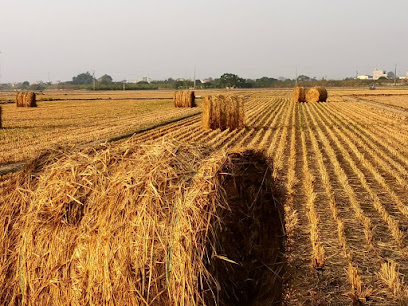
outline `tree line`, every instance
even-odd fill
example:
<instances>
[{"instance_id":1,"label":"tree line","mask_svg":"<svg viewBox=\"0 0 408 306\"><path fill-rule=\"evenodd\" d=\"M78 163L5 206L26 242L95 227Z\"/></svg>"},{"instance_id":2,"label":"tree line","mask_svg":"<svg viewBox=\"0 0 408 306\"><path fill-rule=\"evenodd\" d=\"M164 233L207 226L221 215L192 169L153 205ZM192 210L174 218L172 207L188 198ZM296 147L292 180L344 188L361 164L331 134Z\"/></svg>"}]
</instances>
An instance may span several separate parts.
<instances>
[{"instance_id":1,"label":"tree line","mask_svg":"<svg viewBox=\"0 0 408 306\"><path fill-rule=\"evenodd\" d=\"M164 80L154 80L150 82L142 81L135 83L130 83L125 80L119 81L114 81L112 77L106 74L96 79L90 72L85 72L73 77L71 81L61 82L57 84L53 84L49 82L38 82L31 84L27 81L15 84L1 84L0 89L5 90L15 89L22 90L34 90L39 91L47 89L64 89L105 90L145 90L168 89L191 89L195 87L197 89L219 89L226 88L230 89L247 88L290 88L296 85L309 87L316 86L361 87L369 86L374 82L371 80L360 80L352 78L347 78L343 80L327 80L323 79L319 80L315 78L304 75L300 75L297 80L293 79L278 79L271 77L264 77L256 79L246 79L232 73L225 73L218 78L194 81L190 80L169 78ZM380 86L393 83L393 80L378 80L375 84ZM400 84L408 85L406 80L400 80Z\"/></svg>"}]
</instances>

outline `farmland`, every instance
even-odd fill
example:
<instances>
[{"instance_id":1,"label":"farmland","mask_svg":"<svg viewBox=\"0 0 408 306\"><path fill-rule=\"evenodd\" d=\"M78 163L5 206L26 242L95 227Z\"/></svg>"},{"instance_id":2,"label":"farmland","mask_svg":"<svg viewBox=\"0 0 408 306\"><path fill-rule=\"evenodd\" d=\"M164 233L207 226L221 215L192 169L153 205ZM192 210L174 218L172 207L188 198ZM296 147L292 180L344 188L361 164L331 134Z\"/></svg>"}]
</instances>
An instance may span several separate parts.
<instances>
[{"instance_id":1,"label":"farmland","mask_svg":"<svg viewBox=\"0 0 408 306\"><path fill-rule=\"evenodd\" d=\"M247 148L263 151L272 161L272 175L285 194L283 201L286 236L285 247L285 268L282 292L282 299L288 304L349 304L356 302L390 305L407 302L408 298L408 285L402 276L408 274L408 146L408 122L401 111L398 116L382 108L380 104L396 106L401 110L408 107L405 91L381 91L329 90L328 103L296 103L291 101L291 91L237 91L245 101L246 127L235 130L203 130L201 123L200 109L174 109L170 93L144 93L147 100L130 99L142 97L111 93L101 93L102 100L92 100L96 95L91 93L81 94L75 93L54 95L55 101L39 101L37 109L17 109L11 104L3 105L4 129L0 130L0 165L26 160L53 146L81 145L139 131L131 137L112 145L125 145L152 144L169 140L198 145L204 145L216 155L223 151ZM375 101L376 105L359 102L356 97L365 97ZM13 175L3 176L3 188L13 181ZM144 131L142 129L160 123L164 125ZM155 99L161 94L164 99ZM196 92L203 96L207 92ZM174 119L180 120L163 124Z\"/></svg>"}]
</instances>

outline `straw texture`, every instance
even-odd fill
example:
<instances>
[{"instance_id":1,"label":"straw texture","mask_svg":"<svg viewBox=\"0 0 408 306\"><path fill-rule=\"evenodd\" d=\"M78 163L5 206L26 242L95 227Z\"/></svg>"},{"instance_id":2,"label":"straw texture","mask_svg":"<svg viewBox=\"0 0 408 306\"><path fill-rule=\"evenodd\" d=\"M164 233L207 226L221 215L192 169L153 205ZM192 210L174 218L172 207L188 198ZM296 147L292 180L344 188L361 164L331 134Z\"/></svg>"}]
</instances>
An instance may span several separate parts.
<instances>
[{"instance_id":1,"label":"straw texture","mask_svg":"<svg viewBox=\"0 0 408 306\"><path fill-rule=\"evenodd\" d=\"M0 244L0 304L42 305L46 304L71 305L195 305L199 304L216 305L247 303L252 301L275 302L280 299L281 288L283 241L281 210L271 173L270 161L261 152L247 151L213 154L208 148L173 142L164 142L156 144L135 146L127 143L116 146L102 146L70 154L60 150L44 154L21 173L3 178L0 205L2 212L0 223L4 234Z\"/></svg>"}]
</instances>

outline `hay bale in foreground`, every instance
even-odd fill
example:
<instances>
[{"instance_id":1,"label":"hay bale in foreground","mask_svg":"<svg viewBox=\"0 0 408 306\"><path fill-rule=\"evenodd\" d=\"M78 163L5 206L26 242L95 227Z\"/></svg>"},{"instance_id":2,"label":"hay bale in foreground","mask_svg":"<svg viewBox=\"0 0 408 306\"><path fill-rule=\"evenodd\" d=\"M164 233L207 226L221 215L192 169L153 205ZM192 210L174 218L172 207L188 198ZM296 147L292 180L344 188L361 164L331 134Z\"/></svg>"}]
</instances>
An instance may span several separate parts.
<instances>
[{"instance_id":1,"label":"hay bale in foreground","mask_svg":"<svg viewBox=\"0 0 408 306\"><path fill-rule=\"evenodd\" d=\"M195 101L195 95L194 91L176 91L174 94L174 103L175 107L194 107L196 106Z\"/></svg>"},{"instance_id":2,"label":"hay bale in foreground","mask_svg":"<svg viewBox=\"0 0 408 306\"><path fill-rule=\"evenodd\" d=\"M130 146L125 143L116 147L110 146L97 150L90 150L64 156L54 164L45 164L40 173L22 178L28 197L16 191L7 199L0 199L1 209L19 206L20 214L9 220L0 216L1 225L9 230L0 243L2 257L0 261L0 303L42 305L51 302L60 305L104 305L114 303L118 305L202 305L249 304L255 301L266 304L279 301L282 293L282 274L283 232L280 217L283 213L278 202L274 202L277 195L272 179L271 164L261 152L249 151L210 156L211 152L206 148L177 143L163 143L150 146Z\"/></svg>"},{"instance_id":3,"label":"hay bale in foreground","mask_svg":"<svg viewBox=\"0 0 408 306\"><path fill-rule=\"evenodd\" d=\"M2 108L0 105L0 128L2 128Z\"/></svg>"},{"instance_id":4,"label":"hay bale in foreground","mask_svg":"<svg viewBox=\"0 0 408 306\"><path fill-rule=\"evenodd\" d=\"M204 98L203 108L202 123L204 129L219 129L223 130L228 129L238 129L244 127L245 116L244 111L244 102L242 98L234 95L229 96L217 95L210 95Z\"/></svg>"},{"instance_id":5,"label":"hay bale in foreground","mask_svg":"<svg viewBox=\"0 0 408 306\"><path fill-rule=\"evenodd\" d=\"M306 102L306 91L304 87L295 87L293 95L293 101L296 102Z\"/></svg>"},{"instance_id":6,"label":"hay bale in foreground","mask_svg":"<svg viewBox=\"0 0 408 306\"><path fill-rule=\"evenodd\" d=\"M19 107L35 107L37 106L36 101L36 94L33 92L18 92L16 96L16 106Z\"/></svg>"},{"instance_id":7,"label":"hay bale in foreground","mask_svg":"<svg viewBox=\"0 0 408 306\"><path fill-rule=\"evenodd\" d=\"M314 87L308 90L306 94L306 101L309 102L324 102L326 101L328 96L326 88L322 86L316 86L318 87Z\"/></svg>"}]
</instances>

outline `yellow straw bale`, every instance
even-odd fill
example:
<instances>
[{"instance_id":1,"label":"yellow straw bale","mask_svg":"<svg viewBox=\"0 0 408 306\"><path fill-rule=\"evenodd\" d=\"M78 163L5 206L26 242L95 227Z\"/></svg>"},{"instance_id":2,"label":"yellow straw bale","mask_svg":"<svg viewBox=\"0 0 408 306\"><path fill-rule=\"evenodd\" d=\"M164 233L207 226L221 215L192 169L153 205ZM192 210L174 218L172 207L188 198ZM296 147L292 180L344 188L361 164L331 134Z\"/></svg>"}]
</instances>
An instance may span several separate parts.
<instances>
[{"instance_id":1,"label":"yellow straw bale","mask_svg":"<svg viewBox=\"0 0 408 306\"><path fill-rule=\"evenodd\" d=\"M306 102L306 91L304 87L295 87L293 95L293 98L294 102Z\"/></svg>"},{"instance_id":2,"label":"yellow straw bale","mask_svg":"<svg viewBox=\"0 0 408 306\"><path fill-rule=\"evenodd\" d=\"M151 145L137 145L128 142L117 145L108 145L71 153L45 154L23 171L12 175L9 188L3 184L0 199L0 223L2 235L0 242L0 304L11 305L111 305L272 305L282 301L284 235L281 217L283 212L281 193L273 179L271 162L263 153L255 151L221 152L215 154L208 148L175 142L163 142Z\"/></svg>"},{"instance_id":3,"label":"yellow straw bale","mask_svg":"<svg viewBox=\"0 0 408 306\"><path fill-rule=\"evenodd\" d=\"M326 88L322 86L317 86L319 87L314 87L309 89L306 94L306 101L309 102L324 102L326 101L328 96Z\"/></svg>"},{"instance_id":4,"label":"yellow straw bale","mask_svg":"<svg viewBox=\"0 0 408 306\"><path fill-rule=\"evenodd\" d=\"M194 91L176 91L173 98L175 107L194 107L196 106L195 101L195 95Z\"/></svg>"},{"instance_id":5,"label":"yellow straw bale","mask_svg":"<svg viewBox=\"0 0 408 306\"><path fill-rule=\"evenodd\" d=\"M36 94L33 92L18 92L16 96L16 106L19 107L35 107L37 106L36 101Z\"/></svg>"},{"instance_id":6,"label":"yellow straw bale","mask_svg":"<svg viewBox=\"0 0 408 306\"><path fill-rule=\"evenodd\" d=\"M229 96L217 95L210 95L205 98L203 106L203 125L204 129L219 129L223 130L228 129L238 129L244 127L244 121L245 117L244 112L244 102L242 98L234 95Z\"/></svg>"}]
</instances>

